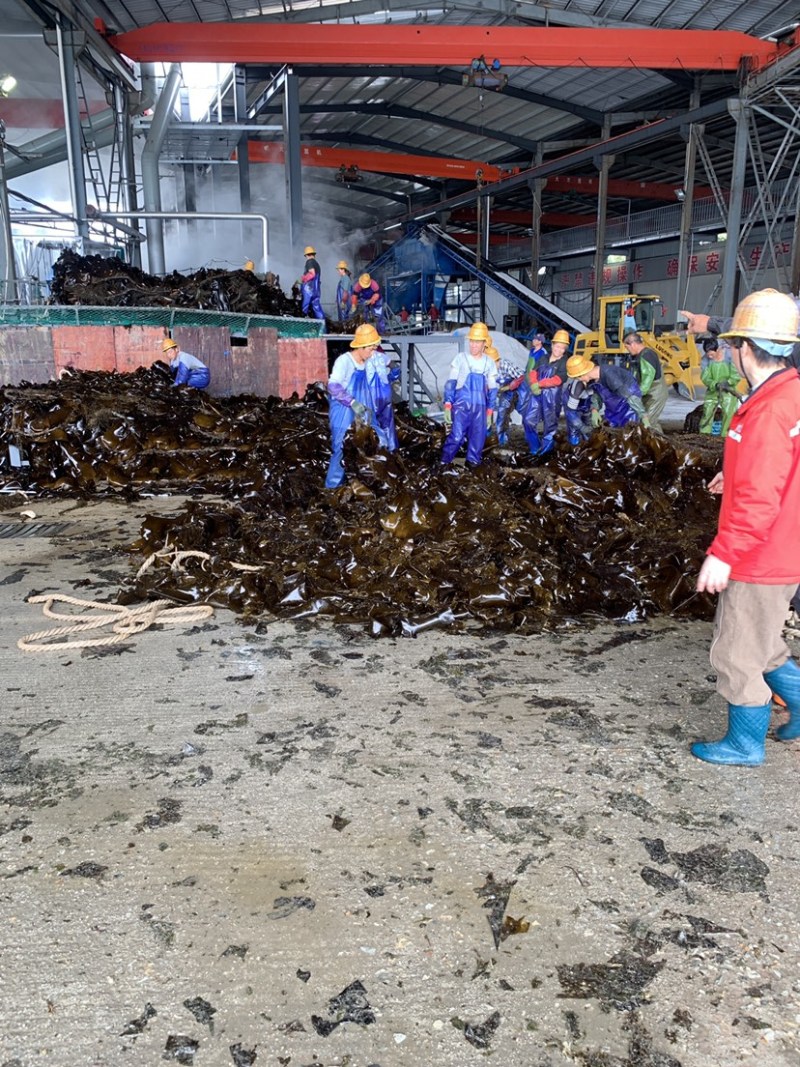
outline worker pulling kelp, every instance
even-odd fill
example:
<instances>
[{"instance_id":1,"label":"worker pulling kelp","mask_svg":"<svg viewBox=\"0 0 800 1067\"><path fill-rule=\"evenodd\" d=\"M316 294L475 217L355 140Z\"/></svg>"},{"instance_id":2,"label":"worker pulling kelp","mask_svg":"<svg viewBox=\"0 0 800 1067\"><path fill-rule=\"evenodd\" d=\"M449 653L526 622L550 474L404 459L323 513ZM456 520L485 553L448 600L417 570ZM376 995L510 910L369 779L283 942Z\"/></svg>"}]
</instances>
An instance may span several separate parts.
<instances>
[{"instance_id":1,"label":"worker pulling kelp","mask_svg":"<svg viewBox=\"0 0 800 1067\"><path fill-rule=\"evenodd\" d=\"M169 366L174 378L174 386L186 385L198 389L206 389L210 383L210 373L207 367L196 357L180 350L177 342L170 338L165 338L162 343L162 354L170 360Z\"/></svg>"},{"instance_id":2,"label":"worker pulling kelp","mask_svg":"<svg viewBox=\"0 0 800 1067\"><path fill-rule=\"evenodd\" d=\"M380 285L370 274L365 272L361 274L352 289L351 300L351 308L353 313L360 311L365 319L373 322L379 331L385 331L384 308Z\"/></svg>"},{"instance_id":3,"label":"worker pulling kelp","mask_svg":"<svg viewBox=\"0 0 800 1067\"><path fill-rule=\"evenodd\" d=\"M349 349L336 359L327 384L330 401L329 414L332 444L332 452L324 486L329 489L337 488L344 483L343 448L346 432L356 419L369 424L375 429L382 447L393 452L397 446L390 382L400 373L389 369L383 353L376 351L382 338L371 324L363 324L357 328Z\"/></svg>"},{"instance_id":4,"label":"worker pulling kelp","mask_svg":"<svg viewBox=\"0 0 800 1067\"><path fill-rule=\"evenodd\" d=\"M581 383L583 389L580 394L572 390L565 412L570 444L589 437L592 429L599 428L604 421L614 428L641 422L645 427L649 427L649 420L643 404L640 387L633 374L624 368L612 365L597 365L587 355L575 354L566 361L566 373L573 382ZM590 403L589 427L580 413L580 404L588 398Z\"/></svg>"}]
</instances>

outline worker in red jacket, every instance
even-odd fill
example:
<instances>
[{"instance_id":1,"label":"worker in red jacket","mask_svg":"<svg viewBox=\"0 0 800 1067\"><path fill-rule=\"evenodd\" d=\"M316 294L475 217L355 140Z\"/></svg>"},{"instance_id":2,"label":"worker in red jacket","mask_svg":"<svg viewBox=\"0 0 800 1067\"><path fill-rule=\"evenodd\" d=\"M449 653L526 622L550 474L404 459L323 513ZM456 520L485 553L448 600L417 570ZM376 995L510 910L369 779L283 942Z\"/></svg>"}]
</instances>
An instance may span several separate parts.
<instances>
[{"instance_id":1,"label":"worker in red jacket","mask_svg":"<svg viewBox=\"0 0 800 1067\"><path fill-rule=\"evenodd\" d=\"M781 697L790 713L789 721L776 732L781 741L800 736L800 671L781 635L788 607L800 579L800 373L788 363L800 329L800 314L793 298L769 289L750 294L737 307L729 330L720 336L729 339L736 368L747 379L752 391L733 417L725 442L722 473L708 487L723 494L718 529L699 574L697 589L719 594L710 659L717 676L717 691L729 702L727 735L718 742L692 744L692 754L710 763L756 765L763 762L771 709L771 692Z\"/></svg>"}]
</instances>

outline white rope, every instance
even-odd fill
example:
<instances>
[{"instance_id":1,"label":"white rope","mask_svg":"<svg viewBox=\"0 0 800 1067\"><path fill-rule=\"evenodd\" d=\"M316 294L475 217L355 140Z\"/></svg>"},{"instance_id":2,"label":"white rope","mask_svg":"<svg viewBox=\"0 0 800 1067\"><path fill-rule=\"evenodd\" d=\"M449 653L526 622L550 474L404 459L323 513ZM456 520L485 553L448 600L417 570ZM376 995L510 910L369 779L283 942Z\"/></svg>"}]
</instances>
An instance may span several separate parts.
<instances>
[{"instance_id":1,"label":"white rope","mask_svg":"<svg viewBox=\"0 0 800 1067\"><path fill-rule=\"evenodd\" d=\"M212 617L215 610L209 605L175 606L168 600L158 600L130 608L122 605L83 600L63 594L54 593L31 596L27 602L44 604L43 613L46 618L68 620L70 624L26 635L17 641L18 648L25 652L57 651L96 646L109 646L121 643L146 630L156 623L160 625L180 625L199 621ZM63 641L58 639L68 635L86 633L109 625L113 632L104 636ZM55 602L93 609L94 613L80 614L59 612L52 609Z\"/></svg>"}]
</instances>

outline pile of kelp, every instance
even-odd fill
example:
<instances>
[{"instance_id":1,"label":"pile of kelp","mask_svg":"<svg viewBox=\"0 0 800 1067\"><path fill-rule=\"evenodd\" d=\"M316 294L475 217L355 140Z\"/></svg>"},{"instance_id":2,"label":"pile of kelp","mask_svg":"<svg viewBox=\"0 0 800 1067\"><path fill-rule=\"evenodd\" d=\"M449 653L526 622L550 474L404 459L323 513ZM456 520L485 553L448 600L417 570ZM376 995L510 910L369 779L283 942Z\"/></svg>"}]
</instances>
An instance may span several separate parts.
<instances>
[{"instance_id":1,"label":"pile of kelp","mask_svg":"<svg viewBox=\"0 0 800 1067\"><path fill-rule=\"evenodd\" d=\"M299 289L294 289L290 298L281 290L278 276L269 273L262 279L249 270L202 269L188 276L175 272L162 277L153 276L114 257L81 256L71 250L65 250L54 265L51 292L51 303L74 305L135 307L169 307L265 315L298 317L302 315Z\"/></svg>"},{"instance_id":2,"label":"pile of kelp","mask_svg":"<svg viewBox=\"0 0 800 1067\"><path fill-rule=\"evenodd\" d=\"M640 428L595 433L587 444L533 460L524 448L509 452L490 447L480 468L438 466L443 430L433 421L412 418L402 406L398 409L399 451L390 455L379 449L372 429L355 424L345 443L346 486L333 492L323 489L329 449L326 395L318 388L290 401L251 397L214 398L191 390L172 388L167 368L158 364L131 374L71 373L55 384L8 388L0 394L3 439L23 451L29 485L44 494L143 496L170 492L201 496L170 517L147 516L134 549L136 567L151 554L164 551L121 595L127 600L155 597L227 607L245 617L324 618L366 624L374 634L414 634L434 625L483 626L529 633L581 616L636 620L658 612L708 618L711 601L694 593L694 579L715 528L718 503L705 486L718 467L719 451L684 448ZM7 483L21 472L0 466Z\"/></svg>"}]
</instances>

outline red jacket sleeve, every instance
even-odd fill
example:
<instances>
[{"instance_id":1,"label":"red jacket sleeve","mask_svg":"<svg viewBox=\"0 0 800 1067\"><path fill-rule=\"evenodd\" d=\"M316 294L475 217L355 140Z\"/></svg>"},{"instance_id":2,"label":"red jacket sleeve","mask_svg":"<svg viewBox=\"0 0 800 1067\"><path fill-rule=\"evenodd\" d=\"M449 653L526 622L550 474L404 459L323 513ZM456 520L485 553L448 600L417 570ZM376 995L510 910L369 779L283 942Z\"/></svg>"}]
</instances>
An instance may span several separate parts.
<instances>
[{"instance_id":1,"label":"red jacket sleeve","mask_svg":"<svg viewBox=\"0 0 800 1067\"><path fill-rule=\"evenodd\" d=\"M707 552L734 567L740 559L766 540L781 508L782 496L793 462L789 434L795 419L788 407L773 405L751 413L740 441L727 440L724 465L725 483L718 533Z\"/></svg>"}]
</instances>

